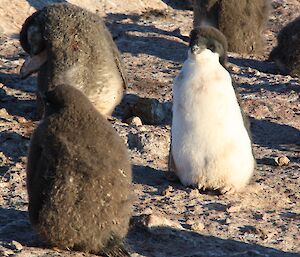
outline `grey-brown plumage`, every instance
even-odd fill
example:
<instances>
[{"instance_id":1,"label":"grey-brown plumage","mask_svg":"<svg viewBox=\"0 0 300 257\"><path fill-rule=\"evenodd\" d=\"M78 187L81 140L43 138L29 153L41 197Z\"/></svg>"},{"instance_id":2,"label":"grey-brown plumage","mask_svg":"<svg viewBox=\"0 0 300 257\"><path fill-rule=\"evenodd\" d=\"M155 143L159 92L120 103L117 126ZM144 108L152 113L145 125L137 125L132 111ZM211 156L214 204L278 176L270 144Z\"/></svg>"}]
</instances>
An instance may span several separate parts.
<instances>
[{"instance_id":1,"label":"grey-brown plumage","mask_svg":"<svg viewBox=\"0 0 300 257\"><path fill-rule=\"evenodd\" d=\"M275 62L282 73L292 75L290 76L295 76L300 77L300 17L299 17L289 23L284 27L280 31L277 36L277 46L272 50L268 59Z\"/></svg>"},{"instance_id":2,"label":"grey-brown plumage","mask_svg":"<svg viewBox=\"0 0 300 257\"><path fill-rule=\"evenodd\" d=\"M60 85L45 94L46 109L44 118L37 127L32 136L29 150L27 172L27 187L29 198L29 217L33 226L43 239L51 245L64 249L68 248L86 252L97 253L101 252L108 253L112 256L122 256L122 239L126 236L131 212L131 182L132 178L130 162L126 147L122 140L106 119L101 115L81 92L73 87L65 85Z\"/></svg>"},{"instance_id":3,"label":"grey-brown plumage","mask_svg":"<svg viewBox=\"0 0 300 257\"><path fill-rule=\"evenodd\" d=\"M228 43L228 50L233 52L242 53L254 53L258 54L262 52L263 48L263 43L262 33L265 27L268 18L270 7L270 0L250 0L252 1L244 0L194 0L194 28L203 25L210 25L217 28L226 36Z\"/></svg>"},{"instance_id":4,"label":"grey-brown plumage","mask_svg":"<svg viewBox=\"0 0 300 257\"><path fill-rule=\"evenodd\" d=\"M38 63L37 67L32 68L34 61L27 61L21 70L21 76L25 77L38 70L38 90L43 94L54 87L56 85L64 83L74 86L86 94L100 112L105 115L110 115L113 111L116 105L121 101L127 82L125 72L119 52L109 32L100 18L95 14L74 5L67 3L50 5L35 13L26 20L20 33L20 42L24 50L30 54ZM43 53L47 57L38 59Z\"/></svg>"}]
</instances>

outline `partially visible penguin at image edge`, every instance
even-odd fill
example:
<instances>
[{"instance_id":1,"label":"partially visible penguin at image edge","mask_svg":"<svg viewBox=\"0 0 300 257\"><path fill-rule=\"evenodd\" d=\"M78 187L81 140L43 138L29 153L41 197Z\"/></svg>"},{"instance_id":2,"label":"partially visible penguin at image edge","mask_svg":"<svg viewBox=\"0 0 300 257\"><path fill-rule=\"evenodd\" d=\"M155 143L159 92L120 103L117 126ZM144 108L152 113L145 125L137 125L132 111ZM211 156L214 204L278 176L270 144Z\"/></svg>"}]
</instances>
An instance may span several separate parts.
<instances>
[{"instance_id":1,"label":"partially visible penguin at image edge","mask_svg":"<svg viewBox=\"0 0 300 257\"><path fill-rule=\"evenodd\" d=\"M128 231L133 199L131 184L132 180L131 166L128 151L123 141L105 117L98 112L82 92L71 86L65 85L59 85L44 95L45 108L45 115L32 135L29 150L27 166L27 188L29 199L29 217L33 227L44 241L51 247L57 247L61 249L69 249L97 254L107 254L104 256L129 256L123 244L124 239Z\"/></svg>"},{"instance_id":2,"label":"partially visible penguin at image edge","mask_svg":"<svg viewBox=\"0 0 300 257\"><path fill-rule=\"evenodd\" d=\"M67 3L49 5L31 15L25 22L20 33L20 43L24 50L32 56L25 61L21 71L21 77L25 78L34 72L38 72L38 94L42 96L47 91L53 89L54 86L65 83L74 86L82 91L102 114L109 116L120 102L127 84L127 80L123 63L119 52L114 42L110 33L99 16L74 5Z\"/></svg>"},{"instance_id":3,"label":"partially visible penguin at image edge","mask_svg":"<svg viewBox=\"0 0 300 257\"><path fill-rule=\"evenodd\" d=\"M280 30L277 36L277 46L274 47L269 56L269 61L274 61L282 73L286 75L288 74L294 76L300 77L300 16L289 23L284 27Z\"/></svg>"},{"instance_id":4,"label":"partially visible penguin at image edge","mask_svg":"<svg viewBox=\"0 0 300 257\"><path fill-rule=\"evenodd\" d=\"M227 48L226 39L220 31L210 26L204 26L192 30L190 38L190 47L187 58L180 72L174 80L173 89L173 115L171 131L171 145L169 163L169 170L174 172L183 185L196 187L200 189L209 189L218 190L222 193L232 193L242 190L248 183L253 174L255 166L255 160L253 156L250 136L247 131L247 125L244 120L233 86L231 77L228 71L223 67Z\"/></svg>"},{"instance_id":5,"label":"partially visible penguin at image edge","mask_svg":"<svg viewBox=\"0 0 300 257\"><path fill-rule=\"evenodd\" d=\"M270 0L193 0L194 12L194 19L193 24L194 28L204 25L210 25L220 30L225 35L228 42L228 51L238 53L259 54L263 54L264 43L263 32L266 26L271 8L271 4Z\"/></svg>"}]
</instances>

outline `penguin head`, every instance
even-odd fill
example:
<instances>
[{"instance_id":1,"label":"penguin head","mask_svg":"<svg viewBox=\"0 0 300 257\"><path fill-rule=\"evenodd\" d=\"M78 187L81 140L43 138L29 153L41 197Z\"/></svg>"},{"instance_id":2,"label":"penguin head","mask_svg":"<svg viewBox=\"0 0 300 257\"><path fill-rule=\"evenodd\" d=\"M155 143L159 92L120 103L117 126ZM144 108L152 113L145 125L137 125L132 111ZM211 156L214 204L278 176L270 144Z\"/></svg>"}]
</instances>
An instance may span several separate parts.
<instances>
[{"instance_id":1,"label":"penguin head","mask_svg":"<svg viewBox=\"0 0 300 257\"><path fill-rule=\"evenodd\" d=\"M20 43L22 47L30 56L24 63L21 68L20 73L21 79L25 79L31 74L35 72L39 71L40 67L47 61L47 48L46 41L44 38L44 25L43 27L44 22L43 20L44 18L41 11L37 11L29 17L25 21L20 32Z\"/></svg>"},{"instance_id":2,"label":"penguin head","mask_svg":"<svg viewBox=\"0 0 300 257\"><path fill-rule=\"evenodd\" d=\"M209 50L214 53L217 53L219 56L219 60L222 65L224 65L227 59L227 41L225 36L217 29L211 26L201 26L192 30L190 34L190 43L189 45L190 49L190 53L193 55L197 55L201 54L205 49Z\"/></svg>"},{"instance_id":3,"label":"penguin head","mask_svg":"<svg viewBox=\"0 0 300 257\"><path fill-rule=\"evenodd\" d=\"M43 37L44 29L42 25L41 15L41 11L37 11L26 19L24 23L20 32L20 43L22 47L27 53L31 55L31 56L36 55L43 51L46 47L46 42L44 38Z\"/></svg>"},{"instance_id":4,"label":"penguin head","mask_svg":"<svg viewBox=\"0 0 300 257\"><path fill-rule=\"evenodd\" d=\"M48 116L59 111L64 108L81 109L90 108L92 105L85 95L80 91L74 87L66 84L61 84L56 86L51 90L45 93L43 98L45 105L45 116Z\"/></svg>"}]
</instances>

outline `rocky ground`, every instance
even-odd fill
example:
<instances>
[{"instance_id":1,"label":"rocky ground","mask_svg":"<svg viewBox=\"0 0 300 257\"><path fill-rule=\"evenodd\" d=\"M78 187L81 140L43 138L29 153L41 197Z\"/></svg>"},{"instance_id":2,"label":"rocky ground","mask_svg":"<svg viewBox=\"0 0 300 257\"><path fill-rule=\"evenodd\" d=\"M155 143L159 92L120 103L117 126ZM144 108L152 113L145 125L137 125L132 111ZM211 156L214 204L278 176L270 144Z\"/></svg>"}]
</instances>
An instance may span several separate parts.
<instances>
[{"instance_id":1,"label":"rocky ground","mask_svg":"<svg viewBox=\"0 0 300 257\"><path fill-rule=\"evenodd\" d=\"M244 191L233 195L218 195L187 188L175 182L168 181L165 176L170 136L170 114L172 81L180 69L186 57L187 47L187 37L192 26L192 11L179 8L175 1L165 1L155 0L150 4L145 1L132 1L131 5L116 5L116 1L97 1L106 7L104 18L116 41L123 55L127 69L130 83L126 99L141 97L159 99L155 104L159 114L154 123L140 114L143 125L135 120L129 124L125 123L118 119L114 122L114 126L127 143L130 150L133 166L133 186L136 196L131 227L127 241L132 256L180 257L190 257L235 256L240 257L257 256L276 256L281 257L300 256L300 88L299 79L277 74L277 69L273 64L263 61L276 43L275 36L279 29L299 14L300 2L296 0L273 0L273 8L267 29L264 34L266 39L266 50L264 56L255 56L231 54L229 68L238 83L244 110L250 117L257 168L250 184ZM22 81L18 75L19 69L26 55L19 45L16 34L24 18L47 1L13 1L6 4L4 0L0 7L0 147L0 256L92 256L84 253L48 249L37 239L29 224L26 210L28 203L25 184L25 174L26 156L30 136L36 124L35 100L36 78L32 77ZM80 2L81 6L96 10L92 0ZM287 164L283 160L282 155L291 161ZM167 114L161 118L161 112Z\"/></svg>"}]
</instances>

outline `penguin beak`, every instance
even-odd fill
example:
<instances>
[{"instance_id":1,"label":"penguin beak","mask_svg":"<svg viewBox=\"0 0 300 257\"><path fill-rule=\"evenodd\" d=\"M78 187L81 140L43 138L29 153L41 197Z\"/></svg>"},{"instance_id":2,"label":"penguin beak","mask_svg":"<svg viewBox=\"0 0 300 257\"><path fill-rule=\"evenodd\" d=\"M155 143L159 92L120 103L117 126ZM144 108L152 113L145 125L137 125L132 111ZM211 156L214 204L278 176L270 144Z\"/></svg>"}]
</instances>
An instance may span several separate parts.
<instances>
[{"instance_id":1,"label":"penguin beak","mask_svg":"<svg viewBox=\"0 0 300 257\"><path fill-rule=\"evenodd\" d=\"M205 48L198 45L195 45L191 46L191 53L196 55L197 54L201 53Z\"/></svg>"},{"instance_id":2,"label":"penguin beak","mask_svg":"<svg viewBox=\"0 0 300 257\"><path fill-rule=\"evenodd\" d=\"M33 73L37 72L40 68L47 60L47 54L46 49L38 54L31 57L26 58L26 59L22 66L20 70L20 75L21 79L25 79L30 75Z\"/></svg>"}]
</instances>

